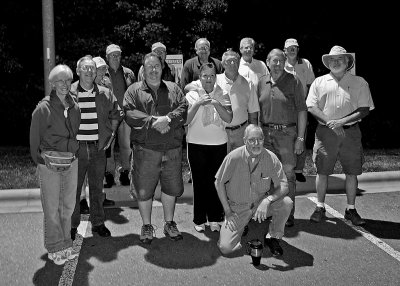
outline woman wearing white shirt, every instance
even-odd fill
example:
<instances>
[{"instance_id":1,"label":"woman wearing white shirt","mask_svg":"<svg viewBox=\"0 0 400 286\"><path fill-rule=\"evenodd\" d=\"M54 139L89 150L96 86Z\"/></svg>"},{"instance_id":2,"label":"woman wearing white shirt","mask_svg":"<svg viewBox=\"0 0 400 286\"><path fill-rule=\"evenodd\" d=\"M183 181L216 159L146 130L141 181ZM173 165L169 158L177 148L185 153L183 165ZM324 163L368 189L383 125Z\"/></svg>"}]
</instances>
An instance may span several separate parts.
<instances>
[{"instance_id":1,"label":"woman wearing white shirt","mask_svg":"<svg viewBox=\"0 0 400 286\"><path fill-rule=\"evenodd\" d=\"M189 105L187 120L188 129L186 138L188 155L188 159L192 174L193 194L194 221L196 231L201 232L205 231L205 225L208 220L211 231L220 231L219 222L222 222L224 218L224 212L214 185L215 175L227 153L227 135L225 131L225 123L230 123L232 119L232 114L231 103L228 95L216 84L216 70L214 64L208 63L202 65L200 69L200 80L192 83L199 87L195 90L189 91L186 95Z\"/></svg>"}]
</instances>

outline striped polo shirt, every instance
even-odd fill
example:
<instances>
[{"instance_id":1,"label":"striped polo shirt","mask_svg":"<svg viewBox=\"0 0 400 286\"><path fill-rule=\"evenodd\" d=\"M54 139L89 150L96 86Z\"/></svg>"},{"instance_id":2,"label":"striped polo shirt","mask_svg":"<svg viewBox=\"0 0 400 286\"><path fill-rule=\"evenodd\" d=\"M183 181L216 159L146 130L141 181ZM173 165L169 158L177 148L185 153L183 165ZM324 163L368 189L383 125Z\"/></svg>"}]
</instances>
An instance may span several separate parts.
<instances>
[{"instance_id":1,"label":"striped polo shirt","mask_svg":"<svg viewBox=\"0 0 400 286\"><path fill-rule=\"evenodd\" d=\"M81 112L81 121L78 132L77 136L77 140L82 141L96 141L99 139L98 130L98 120L95 101L95 93L92 87L90 91L78 92L78 102Z\"/></svg>"}]
</instances>

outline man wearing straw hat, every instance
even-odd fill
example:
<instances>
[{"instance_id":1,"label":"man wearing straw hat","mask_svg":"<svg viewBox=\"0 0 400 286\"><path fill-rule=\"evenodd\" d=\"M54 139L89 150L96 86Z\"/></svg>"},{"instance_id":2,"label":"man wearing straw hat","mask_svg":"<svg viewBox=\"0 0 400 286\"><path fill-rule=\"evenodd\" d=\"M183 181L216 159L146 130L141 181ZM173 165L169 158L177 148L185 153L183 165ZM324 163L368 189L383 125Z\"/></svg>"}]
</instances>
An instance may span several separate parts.
<instances>
[{"instance_id":1,"label":"man wearing straw hat","mask_svg":"<svg viewBox=\"0 0 400 286\"><path fill-rule=\"evenodd\" d=\"M357 176L362 173L363 155L361 139L361 133L358 122L369 114L370 110L375 109L368 84L362 77L353 75L348 71L354 66L354 57L342 47L334 46L329 53L322 56L323 64L329 69L330 73L317 78L311 85L306 102L309 112L316 118L319 123L316 130L313 152L313 160L317 168L316 187L318 200L316 208L309 220L319 222L325 218L325 197L328 186L328 176L333 173L334 167L338 157L346 177L345 183L347 202L344 218L351 221L353 225L364 225L365 221L360 217L355 208L355 201L358 184Z\"/></svg>"}]
</instances>

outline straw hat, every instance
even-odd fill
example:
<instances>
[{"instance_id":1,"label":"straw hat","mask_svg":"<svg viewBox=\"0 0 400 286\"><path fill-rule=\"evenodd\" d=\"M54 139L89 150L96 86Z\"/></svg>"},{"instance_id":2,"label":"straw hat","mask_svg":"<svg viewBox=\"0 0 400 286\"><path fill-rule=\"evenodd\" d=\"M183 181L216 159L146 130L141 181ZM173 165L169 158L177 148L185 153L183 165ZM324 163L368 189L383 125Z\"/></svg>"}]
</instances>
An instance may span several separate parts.
<instances>
[{"instance_id":1,"label":"straw hat","mask_svg":"<svg viewBox=\"0 0 400 286\"><path fill-rule=\"evenodd\" d=\"M322 57L323 65L324 63L325 67L329 69L329 63L330 57L340 55L344 55L348 57L348 63L347 70L350 70L354 65L354 58L352 54L346 52L346 51L343 47L339 46L334 46L330 51L330 53L328 54L324 54Z\"/></svg>"}]
</instances>

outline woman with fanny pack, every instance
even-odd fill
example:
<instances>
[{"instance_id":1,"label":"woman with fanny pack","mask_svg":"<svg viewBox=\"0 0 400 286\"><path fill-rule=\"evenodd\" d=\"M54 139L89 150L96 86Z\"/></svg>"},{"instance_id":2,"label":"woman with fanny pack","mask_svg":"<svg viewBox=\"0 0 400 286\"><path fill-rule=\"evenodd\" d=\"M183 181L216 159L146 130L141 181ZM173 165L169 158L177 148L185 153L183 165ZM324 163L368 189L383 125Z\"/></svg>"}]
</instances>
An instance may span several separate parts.
<instances>
[{"instance_id":1,"label":"woman with fanny pack","mask_svg":"<svg viewBox=\"0 0 400 286\"><path fill-rule=\"evenodd\" d=\"M37 172L40 184L41 199L44 215L44 245L48 252L48 258L58 265L64 264L67 260L71 260L78 256L78 252L73 250L71 236L71 216L75 207L78 169L78 161L75 156L79 146L76 137L80 123L80 110L75 100L70 93L71 83L73 79L73 73L67 65L58 65L51 70L48 78L52 89L50 96L45 96L36 107L32 115L30 130L30 147L31 155L37 166Z\"/></svg>"}]
</instances>

